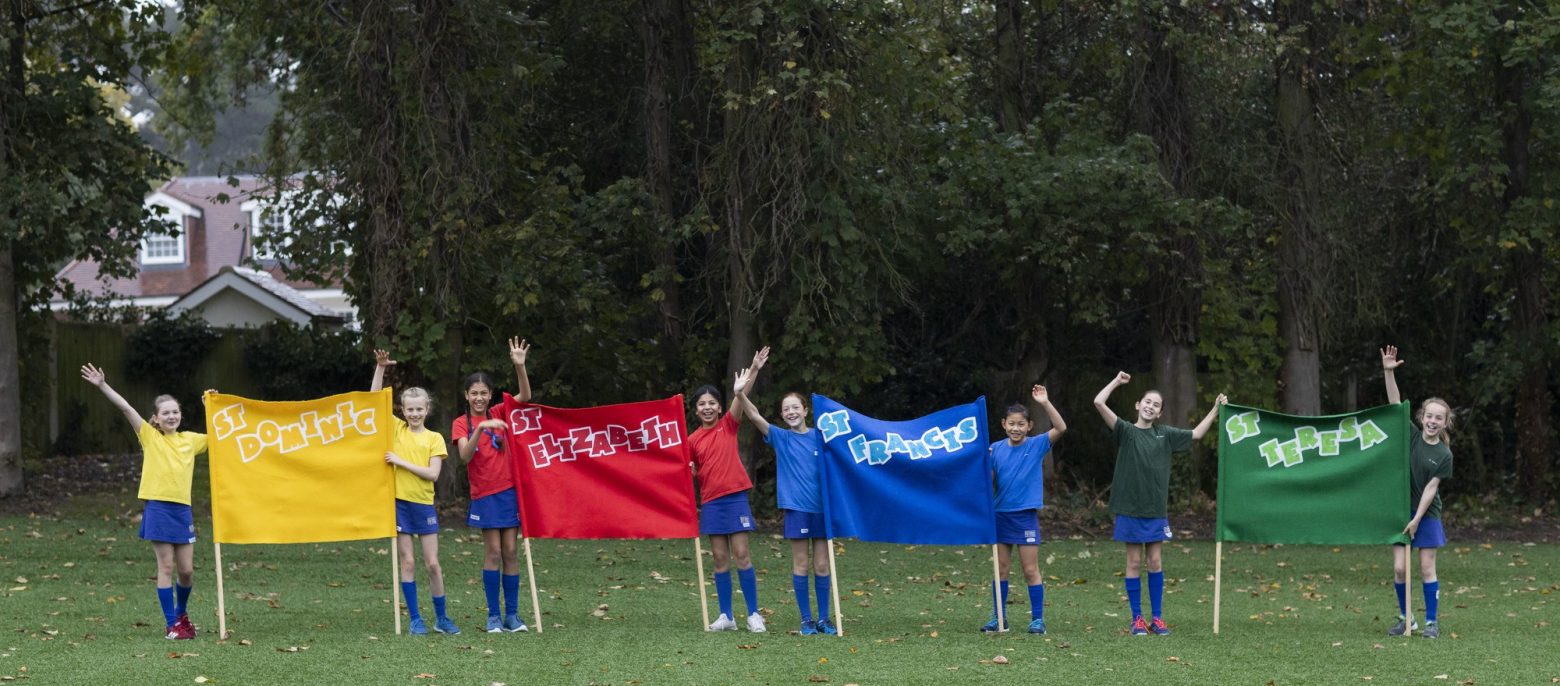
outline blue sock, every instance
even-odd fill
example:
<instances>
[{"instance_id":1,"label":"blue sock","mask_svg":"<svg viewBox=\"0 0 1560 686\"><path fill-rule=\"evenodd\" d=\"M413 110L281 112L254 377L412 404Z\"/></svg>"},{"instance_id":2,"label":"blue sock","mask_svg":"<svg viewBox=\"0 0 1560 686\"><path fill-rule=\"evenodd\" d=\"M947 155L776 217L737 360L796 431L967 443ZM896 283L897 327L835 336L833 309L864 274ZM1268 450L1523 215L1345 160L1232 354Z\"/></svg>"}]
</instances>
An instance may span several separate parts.
<instances>
[{"instance_id":1,"label":"blue sock","mask_svg":"<svg viewBox=\"0 0 1560 686\"><path fill-rule=\"evenodd\" d=\"M487 603L489 617L498 617L500 612L499 602L500 582L500 571L484 569L482 573L483 585Z\"/></svg>"},{"instance_id":2,"label":"blue sock","mask_svg":"<svg viewBox=\"0 0 1560 686\"><path fill-rule=\"evenodd\" d=\"M714 572L714 578L718 599L718 605L720 613L730 617L732 616L732 588L729 572Z\"/></svg>"},{"instance_id":3,"label":"blue sock","mask_svg":"<svg viewBox=\"0 0 1560 686\"><path fill-rule=\"evenodd\" d=\"M1124 579L1125 590L1128 596L1129 604L1134 619L1142 615L1141 608L1141 579L1137 577L1128 577Z\"/></svg>"},{"instance_id":4,"label":"blue sock","mask_svg":"<svg viewBox=\"0 0 1560 686\"><path fill-rule=\"evenodd\" d=\"M176 603L175 614L176 617L186 614L187 604L192 591L192 586L183 586L176 583L175 588Z\"/></svg>"},{"instance_id":5,"label":"blue sock","mask_svg":"<svg viewBox=\"0 0 1560 686\"><path fill-rule=\"evenodd\" d=\"M1004 622L1006 618L1005 606L1009 593L1010 586L1008 580L1002 580L999 585L994 582L993 589L993 595L994 603L992 616L996 617L998 605L1004 609Z\"/></svg>"},{"instance_id":6,"label":"blue sock","mask_svg":"<svg viewBox=\"0 0 1560 686\"><path fill-rule=\"evenodd\" d=\"M1406 615L1406 602L1407 584L1402 582L1394 582L1394 588L1397 600L1400 616Z\"/></svg>"},{"instance_id":7,"label":"blue sock","mask_svg":"<svg viewBox=\"0 0 1560 686\"><path fill-rule=\"evenodd\" d=\"M421 615L418 606L416 583L415 581L405 581L401 583L402 594L408 609L410 619L420 619Z\"/></svg>"},{"instance_id":8,"label":"blue sock","mask_svg":"<svg viewBox=\"0 0 1560 686\"><path fill-rule=\"evenodd\" d=\"M1423 592L1425 604L1425 615L1427 622L1436 622L1438 614L1439 581L1423 582Z\"/></svg>"},{"instance_id":9,"label":"blue sock","mask_svg":"<svg viewBox=\"0 0 1560 686\"><path fill-rule=\"evenodd\" d=\"M801 621L804 623L812 621L810 597L808 591L808 576L793 574L793 590L799 610Z\"/></svg>"},{"instance_id":10,"label":"blue sock","mask_svg":"<svg viewBox=\"0 0 1560 686\"><path fill-rule=\"evenodd\" d=\"M520 578L518 574L512 575L502 575L502 586L505 604L505 615L517 615L518 610L519 582Z\"/></svg>"},{"instance_id":11,"label":"blue sock","mask_svg":"<svg viewBox=\"0 0 1560 686\"><path fill-rule=\"evenodd\" d=\"M160 606L166 620L166 626L171 627L176 622L177 618L175 611L175 597L173 588L171 587L157 587L156 590Z\"/></svg>"},{"instance_id":12,"label":"blue sock","mask_svg":"<svg viewBox=\"0 0 1560 686\"><path fill-rule=\"evenodd\" d=\"M831 590L832 582L831 576L825 575L814 576L814 581L818 610L818 617L822 620L828 620L830 616Z\"/></svg>"},{"instance_id":13,"label":"blue sock","mask_svg":"<svg viewBox=\"0 0 1560 686\"><path fill-rule=\"evenodd\" d=\"M1148 576L1148 586L1152 613L1152 617L1158 618L1162 617L1161 611L1164 587L1164 576L1162 571L1158 572L1150 572Z\"/></svg>"},{"instance_id":14,"label":"blue sock","mask_svg":"<svg viewBox=\"0 0 1560 686\"><path fill-rule=\"evenodd\" d=\"M1032 619L1043 619L1044 613L1044 584L1028 585L1029 598L1031 605L1031 611Z\"/></svg>"},{"instance_id":15,"label":"blue sock","mask_svg":"<svg viewBox=\"0 0 1560 686\"><path fill-rule=\"evenodd\" d=\"M739 583L743 593L748 613L750 615L758 611L756 571L753 567L746 569L738 570L738 575Z\"/></svg>"},{"instance_id":16,"label":"blue sock","mask_svg":"<svg viewBox=\"0 0 1560 686\"><path fill-rule=\"evenodd\" d=\"M437 619L447 619L446 608L446 596L432 596L432 603Z\"/></svg>"}]
</instances>

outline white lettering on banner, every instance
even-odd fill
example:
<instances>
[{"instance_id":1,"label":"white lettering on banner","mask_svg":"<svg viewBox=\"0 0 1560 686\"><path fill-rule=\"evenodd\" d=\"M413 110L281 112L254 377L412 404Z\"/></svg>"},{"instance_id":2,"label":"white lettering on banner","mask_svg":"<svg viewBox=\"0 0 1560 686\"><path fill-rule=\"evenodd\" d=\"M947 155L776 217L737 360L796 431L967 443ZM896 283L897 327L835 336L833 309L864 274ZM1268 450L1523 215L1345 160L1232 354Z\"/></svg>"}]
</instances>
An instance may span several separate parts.
<instances>
[{"instance_id":1,"label":"white lettering on banner","mask_svg":"<svg viewBox=\"0 0 1560 686\"><path fill-rule=\"evenodd\" d=\"M628 428L611 423L603 427L575 427L562 436L550 433L521 436L531 440L529 446L534 466L541 469L550 466L555 462L574 462L578 457L598 458L615 456L621 452L634 453L673 447L683 444L675 421L661 421L656 416L645 419L638 428ZM541 431L542 408L528 407L511 411L509 419L511 432L518 435Z\"/></svg>"},{"instance_id":2,"label":"white lettering on banner","mask_svg":"<svg viewBox=\"0 0 1560 686\"><path fill-rule=\"evenodd\" d=\"M852 437L846 442L856 463L866 462L870 465L886 464L895 454L906 454L912 461L932 457L934 450L955 453L978 438L976 417L965 417L951 428L933 427L927 430L918 438L907 438L897 433L886 433L883 439L871 439L859 434ZM850 431L849 414L843 409L819 415L818 422L824 441L828 442Z\"/></svg>"},{"instance_id":3,"label":"white lettering on banner","mask_svg":"<svg viewBox=\"0 0 1560 686\"><path fill-rule=\"evenodd\" d=\"M280 423L270 419L259 421L250 433L237 433L250 428L246 418L244 405L240 403L231 404L212 415L212 429L218 441L234 437L242 462L247 463L257 459L267 448L276 447L281 454L289 454L310 446L329 445L352 433L359 435L372 435L378 431L377 412L373 407L360 408L350 400L338 404L334 413L322 416L314 410L300 413L297 421Z\"/></svg>"}]
</instances>

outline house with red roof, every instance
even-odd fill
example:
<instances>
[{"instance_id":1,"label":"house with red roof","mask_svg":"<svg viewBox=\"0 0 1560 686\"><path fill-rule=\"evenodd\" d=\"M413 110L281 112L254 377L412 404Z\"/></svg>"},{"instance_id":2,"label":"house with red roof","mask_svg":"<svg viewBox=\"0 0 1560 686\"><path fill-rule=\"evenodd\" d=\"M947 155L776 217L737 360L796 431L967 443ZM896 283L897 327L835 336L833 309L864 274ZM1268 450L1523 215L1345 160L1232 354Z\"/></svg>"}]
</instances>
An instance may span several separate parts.
<instances>
[{"instance_id":1,"label":"house with red roof","mask_svg":"<svg viewBox=\"0 0 1560 686\"><path fill-rule=\"evenodd\" d=\"M147 235L141 242L134 278L104 278L94 260L74 260L61 269L56 277L80 293L107 299L112 304L195 312L214 326L231 328L252 327L281 319L308 326L355 327L357 310L338 283L317 283L287 278L276 255L255 248L256 238L286 226L287 216L271 207L275 192L258 177L241 175L235 188L226 177L182 177L169 180L146 197L145 205L164 209L163 218L180 227L178 234ZM68 309L69 302L59 299L50 305L56 310Z\"/></svg>"}]
</instances>

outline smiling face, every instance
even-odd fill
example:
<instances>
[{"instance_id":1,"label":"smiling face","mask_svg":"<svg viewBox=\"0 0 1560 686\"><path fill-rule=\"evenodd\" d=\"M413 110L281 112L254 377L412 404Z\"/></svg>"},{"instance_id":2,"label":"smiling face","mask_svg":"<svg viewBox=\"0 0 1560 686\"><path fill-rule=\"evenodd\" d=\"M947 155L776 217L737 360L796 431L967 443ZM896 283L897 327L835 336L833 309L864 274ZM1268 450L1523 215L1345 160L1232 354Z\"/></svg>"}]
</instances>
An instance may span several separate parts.
<instances>
[{"instance_id":1,"label":"smiling face","mask_svg":"<svg viewBox=\"0 0 1560 686\"><path fill-rule=\"evenodd\" d=\"M793 393L785 396L781 402L780 415L786 427L793 431L802 432L807 429L806 423L808 411L806 406L797 394Z\"/></svg>"},{"instance_id":2,"label":"smiling face","mask_svg":"<svg viewBox=\"0 0 1560 686\"><path fill-rule=\"evenodd\" d=\"M492 400L492 391L487 385L481 382L476 382L467 387L465 394L465 398L473 414L485 414Z\"/></svg>"},{"instance_id":3,"label":"smiling face","mask_svg":"<svg viewBox=\"0 0 1560 686\"><path fill-rule=\"evenodd\" d=\"M713 426L719 417L721 410L720 401L713 395L706 393L699 396L696 401L695 412L700 421L703 426Z\"/></svg>"},{"instance_id":4,"label":"smiling face","mask_svg":"<svg viewBox=\"0 0 1560 686\"><path fill-rule=\"evenodd\" d=\"M421 430L424 426L429 410L428 400L424 397L412 397L402 396L402 411L408 427L414 430Z\"/></svg>"},{"instance_id":5,"label":"smiling face","mask_svg":"<svg viewBox=\"0 0 1560 686\"><path fill-rule=\"evenodd\" d=\"M1162 410L1163 398L1157 391L1149 391L1135 404L1138 414L1139 422L1151 424L1159 418Z\"/></svg>"},{"instance_id":6,"label":"smiling face","mask_svg":"<svg viewBox=\"0 0 1560 686\"><path fill-rule=\"evenodd\" d=\"M1441 441L1442 433L1449 421L1450 409L1439 401L1428 401L1421 406L1420 420L1424 441L1433 444Z\"/></svg>"},{"instance_id":7,"label":"smiling face","mask_svg":"<svg viewBox=\"0 0 1560 686\"><path fill-rule=\"evenodd\" d=\"M1022 444L1032 428L1032 421L1020 413L1010 413L1005 416L1002 424L1010 445L1017 446Z\"/></svg>"},{"instance_id":8,"label":"smiling face","mask_svg":"<svg viewBox=\"0 0 1560 686\"><path fill-rule=\"evenodd\" d=\"M166 399L157 403L152 424L159 430L165 433L173 433L177 431L182 421L182 412L179 404L176 400Z\"/></svg>"}]
</instances>

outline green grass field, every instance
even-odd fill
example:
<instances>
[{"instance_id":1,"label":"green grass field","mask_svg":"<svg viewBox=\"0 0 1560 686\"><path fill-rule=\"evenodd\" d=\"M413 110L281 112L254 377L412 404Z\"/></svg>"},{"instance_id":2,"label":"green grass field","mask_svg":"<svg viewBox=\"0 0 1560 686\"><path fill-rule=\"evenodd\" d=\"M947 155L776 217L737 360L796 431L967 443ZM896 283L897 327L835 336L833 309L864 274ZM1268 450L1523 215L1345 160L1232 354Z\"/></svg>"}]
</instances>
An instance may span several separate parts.
<instances>
[{"instance_id":1,"label":"green grass field","mask_svg":"<svg viewBox=\"0 0 1560 686\"><path fill-rule=\"evenodd\" d=\"M990 548L907 547L844 541L837 561L847 637L794 636L797 620L785 543L767 534L754 539L762 608L770 615L770 634L702 632L691 541L536 541L534 546L545 633L488 635L480 631L485 609L479 578L481 543L461 527L441 535L452 615L465 632L457 636L397 637L392 630L387 542L224 548L230 640L217 641L212 545L196 544L197 580L191 615L202 630L196 641L165 641L153 590L154 559L130 520L140 503L125 493L74 498L49 515L0 516L0 678L34 684L202 683L221 684L360 683L387 684L925 684L1004 679L1017 683L1290 684L1534 684L1560 680L1553 615L1560 546L1458 541L1441 555L1443 639L1385 637L1394 615L1387 549L1226 545L1222 634L1212 635L1214 545L1203 540L1166 545L1166 615L1175 635L1131 637L1120 579L1121 546L1108 541L1061 540L1042 546L1051 634L984 636L975 631L989 614ZM1017 573L1010 612L1021 628L1029 615ZM525 618L531 620L528 592L522 589ZM424 582L423 612L432 615Z\"/></svg>"}]
</instances>

